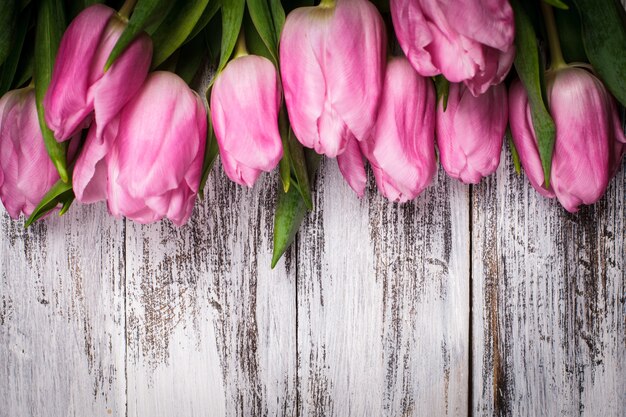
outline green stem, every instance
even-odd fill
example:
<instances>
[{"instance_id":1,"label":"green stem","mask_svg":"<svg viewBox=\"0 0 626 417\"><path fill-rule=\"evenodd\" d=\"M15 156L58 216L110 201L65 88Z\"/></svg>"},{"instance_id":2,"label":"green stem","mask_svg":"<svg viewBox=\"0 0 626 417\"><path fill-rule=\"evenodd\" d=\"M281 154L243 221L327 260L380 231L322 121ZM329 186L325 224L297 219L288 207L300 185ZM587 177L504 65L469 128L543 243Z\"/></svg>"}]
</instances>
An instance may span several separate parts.
<instances>
[{"instance_id":1,"label":"green stem","mask_svg":"<svg viewBox=\"0 0 626 417\"><path fill-rule=\"evenodd\" d=\"M567 66L562 54L558 32L552 7L548 4L541 0L540 1L542 13L546 27L550 52L551 62L549 70L557 70Z\"/></svg>"},{"instance_id":2,"label":"green stem","mask_svg":"<svg viewBox=\"0 0 626 417\"><path fill-rule=\"evenodd\" d=\"M127 20L134 9L136 4L137 0L126 0L122 6L118 13L119 15Z\"/></svg>"},{"instance_id":3,"label":"green stem","mask_svg":"<svg viewBox=\"0 0 626 417\"><path fill-rule=\"evenodd\" d=\"M235 53L234 58L239 58L237 57L248 55L248 51L246 45L245 35L243 26L242 26L239 33L235 49Z\"/></svg>"},{"instance_id":4,"label":"green stem","mask_svg":"<svg viewBox=\"0 0 626 417\"><path fill-rule=\"evenodd\" d=\"M335 7L336 0L321 0L319 7L324 8L330 8Z\"/></svg>"}]
</instances>

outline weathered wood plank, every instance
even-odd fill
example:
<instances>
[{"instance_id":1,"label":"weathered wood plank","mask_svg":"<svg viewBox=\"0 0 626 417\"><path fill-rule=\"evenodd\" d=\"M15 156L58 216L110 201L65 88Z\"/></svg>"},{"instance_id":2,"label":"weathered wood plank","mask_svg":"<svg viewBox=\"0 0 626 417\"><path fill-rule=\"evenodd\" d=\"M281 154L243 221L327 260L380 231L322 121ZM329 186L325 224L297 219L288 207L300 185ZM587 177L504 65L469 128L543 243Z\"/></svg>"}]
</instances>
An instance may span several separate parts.
<instances>
[{"instance_id":1,"label":"weathered wood plank","mask_svg":"<svg viewBox=\"0 0 626 417\"><path fill-rule=\"evenodd\" d=\"M3 212L0 222L0 346L0 417L26 416L125 416L125 399L124 271L123 240L124 224L109 217L103 205L91 206L75 205L64 218L52 216L25 230L22 221L14 222Z\"/></svg>"},{"instance_id":2,"label":"weathered wood plank","mask_svg":"<svg viewBox=\"0 0 626 417\"><path fill-rule=\"evenodd\" d=\"M554 201L540 197L529 184L524 175L516 175L505 153L502 165L496 175L473 189L473 241L475 250L473 260L473 376L472 409L476 415L532 416L540 415L623 416L626 409L626 336L624 314L626 306L626 239L626 162L611 184L604 198L594 206L584 208L577 214L569 214Z\"/></svg>"},{"instance_id":3,"label":"weathered wood plank","mask_svg":"<svg viewBox=\"0 0 626 417\"><path fill-rule=\"evenodd\" d=\"M270 270L273 207L275 198L275 177L268 175L250 191L230 182L218 166L210 176L204 201L198 204L189 225L178 229L166 222L149 226L128 223L127 241L128 371L128 416L204 416L295 415L296 382L295 319L295 267L283 260L274 271Z\"/></svg>"},{"instance_id":4,"label":"weathered wood plank","mask_svg":"<svg viewBox=\"0 0 626 417\"><path fill-rule=\"evenodd\" d=\"M395 416L432 415L466 415L468 407L469 310L469 196L467 187L448 179L440 171L434 185L414 202L404 205L391 204L378 195L371 177L368 195L360 202L344 183L334 161L322 165L315 201L316 207L304 226L298 241L298 371L300 415L348 416L381 415Z\"/></svg>"}]
</instances>

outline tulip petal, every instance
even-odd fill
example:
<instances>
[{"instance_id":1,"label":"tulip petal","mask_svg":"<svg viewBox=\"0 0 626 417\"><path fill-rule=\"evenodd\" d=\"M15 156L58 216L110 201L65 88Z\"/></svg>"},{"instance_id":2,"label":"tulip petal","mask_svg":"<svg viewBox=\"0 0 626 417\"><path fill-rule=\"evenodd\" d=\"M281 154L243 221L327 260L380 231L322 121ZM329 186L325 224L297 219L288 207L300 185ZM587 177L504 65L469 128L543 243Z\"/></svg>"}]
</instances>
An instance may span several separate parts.
<instances>
[{"instance_id":1,"label":"tulip petal","mask_svg":"<svg viewBox=\"0 0 626 417\"><path fill-rule=\"evenodd\" d=\"M434 76L442 73L433 63L431 54L426 47L432 43L435 35L432 32L432 27L428 22L418 2L412 2L400 0L391 0L391 15L396 35L404 53L415 69L421 76Z\"/></svg>"},{"instance_id":2,"label":"tulip petal","mask_svg":"<svg viewBox=\"0 0 626 417\"><path fill-rule=\"evenodd\" d=\"M109 27L104 34L97 53L92 64L92 76L96 74L101 76L96 80L92 79L88 93L89 101L93 102L93 108L98 129L97 133L98 137L102 136L102 131L119 112L130 99L136 95L146 78L150 67L152 55L152 44L150 38L145 34L139 35L116 61L106 73L101 73L106 61L115 44L121 35L123 28L115 27Z\"/></svg>"},{"instance_id":3,"label":"tulip petal","mask_svg":"<svg viewBox=\"0 0 626 417\"><path fill-rule=\"evenodd\" d=\"M206 137L207 118L204 106L199 97L175 74L157 71L150 75L136 97L129 102L122 113L104 130L104 137L108 138L109 132L113 132L115 138L106 157L108 182L107 187L107 201L110 212L116 217L123 216L141 223L149 223L168 217L178 226L186 222L191 214L200 182Z\"/></svg>"},{"instance_id":4,"label":"tulip petal","mask_svg":"<svg viewBox=\"0 0 626 417\"><path fill-rule=\"evenodd\" d=\"M101 136L108 123L117 115L130 98L136 94L146 77L151 62L152 52L152 44L150 38L145 34L138 35L107 72L103 72L107 59L126 26L111 8L97 4L89 7L79 14L70 25L63 37L53 71L51 83L44 99L44 105L46 121L53 131L58 141L66 140L83 128L88 127L94 116L98 126L97 136Z\"/></svg>"},{"instance_id":5,"label":"tulip petal","mask_svg":"<svg viewBox=\"0 0 626 417\"><path fill-rule=\"evenodd\" d=\"M537 142L533 127L528 96L521 82L517 80L514 81L509 90L509 121L511 129L513 141L520 157L520 161L531 184L539 193L545 197L551 198L555 196L552 188L548 189L545 188L544 175L539 153Z\"/></svg>"},{"instance_id":6,"label":"tulip petal","mask_svg":"<svg viewBox=\"0 0 626 417\"><path fill-rule=\"evenodd\" d=\"M102 5L96 4L86 9L77 16L68 27L62 39L54 66L51 82L43 102L46 122L59 142L68 139L84 126L85 120L93 110L93 98L88 95L90 84L90 72L95 70L89 66L97 53L99 42L115 10Z\"/></svg>"},{"instance_id":7,"label":"tulip petal","mask_svg":"<svg viewBox=\"0 0 626 417\"><path fill-rule=\"evenodd\" d=\"M463 0L453 1L431 0L392 0L390 4L393 23L400 45L411 63L418 73L423 76L431 76L442 74L451 82L465 82L473 95L479 95L486 91L489 86L500 83L509 71L513 61L514 21L512 8L506 0Z\"/></svg>"},{"instance_id":8,"label":"tulip petal","mask_svg":"<svg viewBox=\"0 0 626 417\"><path fill-rule=\"evenodd\" d=\"M278 114L280 106L280 97L276 69L268 59L257 56L242 56L230 62L216 80L211 95L211 115L214 129L226 171L233 180L241 184L241 176L236 174L238 165L242 165L248 170L269 172L277 166L283 154L282 142L278 127ZM254 177L258 177L258 172Z\"/></svg>"},{"instance_id":9,"label":"tulip petal","mask_svg":"<svg viewBox=\"0 0 626 417\"><path fill-rule=\"evenodd\" d=\"M480 71L481 67L484 67L485 63L484 49L481 45L453 32L449 33L442 32L436 25L429 24L433 37L432 43L426 47L430 54L433 63L445 77L451 82L459 82L474 78ZM454 59L450 59L451 56L457 57Z\"/></svg>"},{"instance_id":10,"label":"tulip petal","mask_svg":"<svg viewBox=\"0 0 626 417\"><path fill-rule=\"evenodd\" d=\"M551 112L557 128L554 154L552 164L552 185L559 200L567 211L576 212L580 204L592 204L600 198L608 185L609 178L609 146L613 146L613 126L609 110L606 90L599 80L585 70L577 68L568 68L557 72L552 83L548 82L548 94Z\"/></svg>"},{"instance_id":11,"label":"tulip petal","mask_svg":"<svg viewBox=\"0 0 626 417\"><path fill-rule=\"evenodd\" d=\"M289 14L282 33L280 46L281 68L286 103L294 133L303 145L332 157L343 153L350 139L365 140L375 120L382 84L386 45L384 25L378 11L370 2L362 0L344 0L331 7L321 5L314 8L299 8Z\"/></svg>"},{"instance_id":12,"label":"tulip petal","mask_svg":"<svg viewBox=\"0 0 626 417\"><path fill-rule=\"evenodd\" d=\"M388 63L380 109L373 133L369 140L361 143L363 151L372 166L380 192L391 201L404 202L413 199L430 184L436 169L436 160L434 148L435 110L435 92L431 81L417 74L405 58L395 58Z\"/></svg>"},{"instance_id":13,"label":"tulip petal","mask_svg":"<svg viewBox=\"0 0 626 417\"><path fill-rule=\"evenodd\" d=\"M75 195L77 200L85 204L105 200L107 197L107 170L105 157L110 148L110 143L111 139L107 137L98 137L97 132L98 128L97 124L93 124L89 131L81 153L78 158L75 166L72 178L72 183Z\"/></svg>"},{"instance_id":14,"label":"tulip petal","mask_svg":"<svg viewBox=\"0 0 626 417\"><path fill-rule=\"evenodd\" d=\"M17 219L22 212L28 217L45 194L59 178L57 172L46 151L38 120L34 90L31 86L23 89L11 91L4 95L0 100L0 199L11 217Z\"/></svg>"},{"instance_id":15,"label":"tulip petal","mask_svg":"<svg viewBox=\"0 0 626 417\"><path fill-rule=\"evenodd\" d=\"M437 114L437 141L442 165L449 175L460 180L465 183L478 183L482 178L495 172L499 164L504 134L508 120L508 103L505 85L492 86L485 94L475 98L463 84L450 84L447 107L444 112L442 102L438 103Z\"/></svg>"},{"instance_id":16,"label":"tulip petal","mask_svg":"<svg viewBox=\"0 0 626 417\"><path fill-rule=\"evenodd\" d=\"M330 158L333 158L345 151L350 137L351 137L350 131L347 126L338 113L333 107L328 99L324 104L324 110L317 122L317 126L319 134L319 139L314 145L315 151L320 154L324 154Z\"/></svg>"},{"instance_id":17,"label":"tulip petal","mask_svg":"<svg viewBox=\"0 0 626 417\"><path fill-rule=\"evenodd\" d=\"M115 145L119 150L119 178L131 196L157 195L177 187L182 182L188 168L202 150L199 143L204 143L206 132L206 121L202 119L203 125L198 128L196 115L198 98L179 77L171 73L155 72L149 76L143 87L134 99L129 102L120 118L120 126Z\"/></svg>"},{"instance_id":18,"label":"tulip petal","mask_svg":"<svg viewBox=\"0 0 626 417\"><path fill-rule=\"evenodd\" d=\"M366 140L375 121L382 90L386 60L386 33L383 21L375 6L371 2L362 0L337 1L336 11L325 40L324 55L319 57L324 66L324 73L327 85L326 100L330 100L330 105L342 119L354 137L359 141Z\"/></svg>"},{"instance_id":19,"label":"tulip petal","mask_svg":"<svg viewBox=\"0 0 626 417\"><path fill-rule=\"evenodd\" d=\"M514 20L513 11L508 1L500 0L455 0L446 2L440 2L443 6L443 11L450 25L455 28L463 35L487 46L504 52L508 50L514 41Z\"/></svg>"},{"instance_id":20,"label":"tulip petal","mask_svg":"<svg viewBox=\"0 0 626 417\"><path fill-rule=\"evenodd\" d=\"M357 193L358 197L363 197L367 181L362 153L359 147L359 142L353 137L348 143L345 152L337 156L337 160L340 171L346 181L353 190Z\"/></svg>"},{"instance_id":21,"label":"tulip petal","mask_svg":"<svg viewBox=\"0 0 626 417\"><path fill-rule=\"evenodd\" d=\"M20 129L18 163L19 168L16 187L24 193L27 209L23 212L29 216L40 200L58 179L58 175L46 151L39 126L34 94L28 94L24 100L19 123Z\"/></svg>"},{"instance_id":22,"label":"tulip petal","mask_svg":"<svg viewBox=\"0 0 626 417\"><path fill-rule=\"evenodd\" d=\"M250 187L252 187L260 175L262 171L252 168L237 162L227 151L220 151L220 156L223 168L227 176L233 181L238 184Z\"/></svg>"},{"instance_id":23,"label":"tulip petal","mask_svg":"<svg viewBox=\"0 0 626 417\"><path fill-rule=\"evenodd\" d=\"M177 189L171 190L162 195L148 198L145 203L153 212L157 213L159 218L166 217L170 219L176 226L181 226L187 222L192 213L195 200L195 193L187 187L182 186Z\"/></svg>"},{"instance_id":24,"label":"tulip petal","mask_svg":"<svg viewBox=\"0 0 626 417\"><path fill-rule=\"evenodd\" d=\"M205 154L206 140L200 139L199 148L195 158L187 169L187 171L184 178L187 185L193 194L193 199L198 192L201 184ZM201 134L207 135L206 130L208 129L207 122L207 115L205 107L201 100L196 100L196 125L199 129Z\"/></svg>"},{"instance_id":25,"label":"tulip petal","mask_svg":"<svg viewBox=\"0 0 626 417\"><path fill-rule=\"evenodd\" d=\"M324 34L331 18L328 10L312 8L297 8L290 13L285 23L281 37L280 48L280 61L285 101L288 110L292 128L299 141L306 147L313 148L319 141L319 137L317 121L322 113L324 106L325 94L319 94L327 89L321 62L317 59L314 49L323 47L324 41ZM309 17L310 13L315 15L318 19L312 24Z\"/></svg>"}]
</instances>

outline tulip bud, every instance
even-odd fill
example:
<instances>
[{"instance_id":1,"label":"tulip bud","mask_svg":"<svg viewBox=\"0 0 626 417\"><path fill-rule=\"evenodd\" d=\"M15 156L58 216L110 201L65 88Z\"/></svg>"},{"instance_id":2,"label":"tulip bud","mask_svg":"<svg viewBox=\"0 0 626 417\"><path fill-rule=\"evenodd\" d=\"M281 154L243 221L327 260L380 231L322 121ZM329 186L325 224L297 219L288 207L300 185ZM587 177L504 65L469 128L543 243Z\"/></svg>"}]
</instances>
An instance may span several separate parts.
<instances>
[{"instance_id":1,"label":"tulip bud","mask_svg":"<svg viewBox=\"0 0 626 417\"><path fill-rule=\"evenodd\" d=\"M474 97L464 85L455 83L450 85L446 111L443 107L443 99L439 102L437 110L437 122L436 131L441 163L446 172L452 177L460 180L465 183L476 184L484 177L494 173L499 164L503 140L508 120L508 105L506 87L502 84L490 88L482 95Z\"/></svg>"},{"instance_id":2,"label":"tulip bud","mask_svg":"<svg viewBox=\"0 0 626 417\"><path fill-rule=\"evenodd\" d=\"M124 30L125 25L111 8L97 4L86 9L77 16L68 27L62 39L53 70L51 82L43 102L46 122L58 141L64 141L89 124L94 117L98 127L98 137L106 126L138 91L145 79L151 62L152 52L152 42L146 34L139 35L115 62L105 74L104 67L110 53Z\"/></svg>"},{"instance_id":3,"label":"tulip bud","mask_svg":"<svg viewBox=\"0 0 626 417\"><path fill-rule=\"evenodd\" d=\"M510 70L514 57L514 18L512 9L507 0L493 0L486 2L482 0L462 0L445 2L434 0L391 0L390 5L393 23L398 40L407 57L418 73L425 77L441 74L451 82L464 82L473 94L477 96L485 92L489 86L500 83Z\"/></svg>"},{"instance_id":4,"label":"tulip bud","mask_svg":"<svg viewBox=\"0 0 626 417\"><path fill-rule=\"evenodd\" d=\"M135 97L127 103L123 110L104 130L101 139L94 131L98 126L93 125L75 168L73 182L77 200L84 202L91 202L106 198L110 212L116 216L124 216L141 223L149 223L167 217L180 227L190 217L199 187L205 148L207 123L206 114L202 100L177 75L167 72L155 72L150 75Z\"/></svg>"},{"instance_id":5,"label":"tulip bud","mask_svg":"<svg viewBox=\"0 0 626 417\"><path fill-rule=\"evenodd\" d=\"M537 145L537 141L532 125L527 93L518 80L512 85L509 98L510 122L513 139L525 171L532 185L543 195L549 197L556 196L565 209L571 212L577 212L581 204L593 204L602 196L622 157L625 139L614 100L596 77L585 69L572 66L548 73L546 77L548 102L556 127L556 136L551 168L551 188L546 190Z\"/></svg>"},{"instance_id":6,"label":"tulip bud","mask_svg":"<svg viewBox=\"0 0 626 417\"><path fill-rule=\"evenodd\" d=\"M386 35L383 21L375 6L366 0L339 0L335 2L326 0L316 7L299 8L291 12L287 17L281 37L280 47L281 69L285 99L292 127L296 136L303 145L330 157L335 157L345 151L351 138L361 141L368 136L375 120L382 86L386 49Z\"/></svg>"},{"instance_id":7,"label":"tulip bud","mask_svg":"<svg viewBox=\"0 0 626 417\"><path fill-rule=\"evenodd\" d=\"M379 191L390 201L403 202L413 199L429 185L436 171L436 159L434 147L435 109L436 95L431 81L418 75L405 58L394 58L388 63L381 103L373 133L370 139L362 143L362 148L373 169Z\"/></svg>"},{"instance_id":8,"label":"tulip bud","mask_svg":"<svg viewBox=\"0 0 626 417\"><path fill-rule=\"evenodd\" d=\"M12 218L17 219L22 212L26 217L30 215L43 197L59 178L58 174L46 151L38 119L33 87L28 87L23 89L10 91L0 99L0 199Z\"/></svg>"},{"instance_id":9,"label":"tulip bud","mask_svg":"<svg viewBox=\"0 0 626 417\"><path fill-rule=\"evenodd\" d=\"M217 77L211 93L211 116L221 156L222 166L230 179L242 185L252 186L262 171L269 172L277 166L283 154L282 144L278 126L278 117L281 99L276 68L268 59L258 56L246 55L238 57L231 61Z\"/></svg>"}]
</instances>

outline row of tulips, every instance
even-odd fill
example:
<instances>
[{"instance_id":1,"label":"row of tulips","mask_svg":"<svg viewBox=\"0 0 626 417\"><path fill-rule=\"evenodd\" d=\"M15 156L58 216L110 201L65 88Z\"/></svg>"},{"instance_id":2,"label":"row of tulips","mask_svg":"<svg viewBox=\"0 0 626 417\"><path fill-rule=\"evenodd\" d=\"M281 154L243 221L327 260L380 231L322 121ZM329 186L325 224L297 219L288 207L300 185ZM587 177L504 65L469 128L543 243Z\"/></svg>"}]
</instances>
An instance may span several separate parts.
<instances>
[{"instance_id":1,"label":"row of tulips","mask_svg":"<svg viewBox=\"0 0 626 417\"><path fill-rule=\"evenodd\" d=\"M550 6L542 3L550 46L551 65L545 75L547 104L554 122L554 155L546 166L543 133L535 130L537 104L527 77L504 84L516 56L526 57L527 46L516 41L515 28L524 12L516 1L496 0L487 3L476 0L443 3L429 0L392 0L388 8L402 56L388 57L388 50L394 49L379 9L367 0L323 0L316 7L297 7L284 18L274 1L248 1L249 30L244 19L244 2L227 2L205 12L221 10L221 50L207 104L177 75L168 71L168 59L155 66L155 58L163 56L158 33L151 37L141 31L127 37L137 13L129 13L134 1L127 2L119 12L100 3L87 8L74 19L63 35L42 104L44 124L38 115L36 85L10 91L0 99L0 198L11 216L32 215L57 205L49 196L67 159L72 175L69 193L83 204L106 200L110 213L147 224L167 217L178 226L187 222L211 161L211 149L215 140L225 174L236 183L252 187L261 173L280 167L282 189L306 201L311 171L300 145L337 160L342 176L360 197L366 188L365 160L371 166L379 191L392 202L405 202L416 198L430 183L436 170L438 148L440 161L447 174L466 183L476 183L498 168L506 127L510 125L515 150L532 185L544 196L557 198L569 212L598 200L620 165L626 142L617 111L617 103L588 64L566 65L562 56ZM297 219L285 226L279 218L286 193L280 197L277 218L278 258L299 226ZM242 19L232 27L225 18L238 9ZM269 19L260 25L258 7L264 7ZM46 128L51 130L54 143L46 142ZM139 0L137 10L152 3ZM213 18L206 21L208 35ZM306 210L300 203L295 210Z\"/></svg>"}]
</instances>

